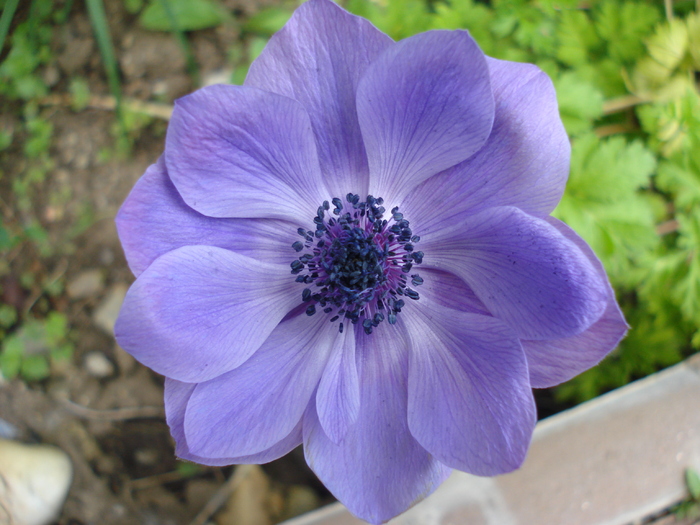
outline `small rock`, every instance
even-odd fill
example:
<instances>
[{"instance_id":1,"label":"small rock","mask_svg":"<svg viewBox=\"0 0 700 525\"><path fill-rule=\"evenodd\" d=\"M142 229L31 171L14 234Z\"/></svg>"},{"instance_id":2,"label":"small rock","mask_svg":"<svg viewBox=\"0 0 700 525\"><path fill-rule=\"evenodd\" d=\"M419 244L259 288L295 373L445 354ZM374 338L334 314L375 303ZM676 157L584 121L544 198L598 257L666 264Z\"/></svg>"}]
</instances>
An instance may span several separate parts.
<instances>
[{"instance_id":1,"label":"small rock","mask_svg":"<svg viewBox=\"0 0 700 525\"><path fill-rule=\"evenodd\" d=\"M8 422L1 418L0 419L0 438L10 439L14 439L19 435L19 431L16 426Z\"/></svg>"},{"instance_id":2,"label":"small rock","mask_svg":"<svg viewBox=\"0 0 700 525\"><path fill-rule=\"evenodd\" d=\"M142 465L149 466L153 466L158 462L159 458L159 454L156 450L148 448L139 448L134 451L134 458L136 462Z\"/></svg>"},{"instance_id":3,"label":"small rock","mask_svg":"<svg viewBox=\"0 0 700 525\"><path fill-rule=\"evenodd\" d=\"M68 296L72 299L82 299L97 295L104 289L104 277L102 272L97 269L92 269L81 272L73 279L69 282L66 289Z\"/></svg>"},{"instance_id":4,"label":"small rock","mask_svg":"<svg viewBox=\"0 0 700 525\"><path fill-rule=\"evenodd\" d=\"M3 482L0 486L0 522L27 525L46 525L56 518L66 497L72 478L72 465L67 455L60 449L47 445L27 445L12 441L0 440L0 478Z\"/></svg>"},{"instance_id":5,"label":"small rock","mask_svg":"<svg viewBox=\"0 0 700 525\"><path fill-rule=\"evenodd\" d=\"M247 465L250 471L241 481L230 497L224 509L216 515L215 520L218 525L270 525L272 521L267 510L270 483L262 468L256 465Z\"/></svg>"},{"instance_id":6,"label":"small rock","mask_svg":"<svg viewBox=\"0 0 700 525\"><path fill-rule=\"evenodd\" d=\"M103 248L100 252L99 257L100 263L105 266L109 266L114 262L115 256L113 250L109 248Z\"/></svg>"},{"instance_id":7,"label":"small rock","mask_svg":"<svg viewBox=\"0 0 700 525\"><path fill-rule=\"evenodd\" d=\"M42 78L44 82L47 86L52 87L57 84L60 79L60 73L58 68L54 65L50 65L46 66L42 74Z\"/></svg>"},{"instance_id":8,"label":"small rock","mask_svg":"<svg viewBox=\"0 0 700 525\"><path fill-rule=\"evenodd\" d=\"M127 291L127 286L120 283L112 286L103 300L93 314L93 319L97 326L101 328L107 335L113 336L114 326Z\"/></svg>"},{"instance_id":9,"label":"small rock","mask_svg":"<svg viewBox=\"0 0 700 525\"><path fill-rule=\"evenodd\" d=\"M102 353L98 351L92 351L85 355L84 362L85 368L90 375L97 378L104 378L114 374L114 366L108 358Z\"/></svg>"},{"instance_id":10,"label":"small rock","mask_svg":"<svg viewBox=\"0 0 700 525\"><path fill-rule=\"evenodd\" d=\"M229 69L223 69L219 70L213 71L203 76L202 81L202 87L219 84L230 84L232 79L233 71Z\"/></svg>"}]
</instances>

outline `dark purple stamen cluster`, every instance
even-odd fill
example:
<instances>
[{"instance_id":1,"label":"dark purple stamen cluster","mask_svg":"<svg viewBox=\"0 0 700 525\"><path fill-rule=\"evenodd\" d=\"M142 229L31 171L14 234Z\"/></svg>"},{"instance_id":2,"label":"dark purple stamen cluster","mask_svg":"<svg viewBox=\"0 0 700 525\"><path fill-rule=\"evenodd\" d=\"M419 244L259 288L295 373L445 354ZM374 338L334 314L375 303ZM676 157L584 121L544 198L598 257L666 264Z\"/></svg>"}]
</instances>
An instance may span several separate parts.
<instances>
[{"instance_id":1,"label":"dark purple stamen cluster","mask_svg":"<svg viewBox=\"0 0 700 525\"><path fill-rule=\"evenodd\" d=\"M395 206L391 211L391 219L384 219L383 199L370 196L361 202L359 195L348 193L344 202L339 198L332 198L333 211L329 212L331 204L325 200L313 220L316 226L314 231L299 228L298 233L304 240L293 243L292 247L298 252L307 251L291 263L291 273L297 275L296 282L316 286L303 289L302 302L309 303L306 309L307 316L315 315L318 307L331 316L330 321L347 320L353 324L361 323L367 335L386 318L390 324L394 324L405 303L401 296L419 300L419 293L407 286L408 274L414 287L421 285L424 280L416 273L410 274L413 266L422 262L424 252L414 251L414 245L421 239L412 233L408 222ZM345 323L341 321L339 327L341 334Z\"/></svg>"}]
</instances>

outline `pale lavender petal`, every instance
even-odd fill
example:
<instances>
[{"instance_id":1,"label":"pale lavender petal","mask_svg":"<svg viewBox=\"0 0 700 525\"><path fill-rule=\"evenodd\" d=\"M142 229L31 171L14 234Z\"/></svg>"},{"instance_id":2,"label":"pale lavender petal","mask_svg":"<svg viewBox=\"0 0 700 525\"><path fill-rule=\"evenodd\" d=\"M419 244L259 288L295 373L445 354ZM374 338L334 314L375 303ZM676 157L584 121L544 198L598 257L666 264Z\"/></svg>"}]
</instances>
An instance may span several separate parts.
<instances>
[{"instance_id":1,"label":"pale lavender petal","mask_svg":"<svg viewBox=\"0 0 700 525\"><path fill-rule=\"evenodd\" d=\"M326 435L318 419L315 407L311 404L304 417L304 448L307 462L328 489L355 515L371 523L381 523L404 511L430 494L447 478L450 470L436 460L417 443L408 430L407 417L407 344L397 326L383 326L367 338L359 328L357 335L357 354L360 383L360 410L356 424L350 427L343 440L337 445Z\"/></svg>"},{"instance_id":2,"label":"pale lavender petal","mask_svg":"<svg viewBox=\"0 0 700 525\"><path fill-rule=\"evenodd\" d=\"M239 366L253 354L287 313L301 301L291 278L289 267L254 260L218 247L186 246L167 253L155 260L138 278L128 291L115 326L115 333L118 343L139 361L162 375L186 382L206 381Z\"/></svg>"},{"instance_id":3,"label":"pale lavender petal","mask_svg":"<svg viewBox=\"0 0 700 525\"><path fill-rule=\"evenodd\" d=\"M191 383L182 383L166 377L165 382L164 397L167 422L176 445L175 451L177 458L211 466L223 466L235 464L266 463L284 456L302 443L302 424L301 419L289 435L268 449L253 455L227 458L214 458L198 456L191 453L187 445L184 432L184 421L187 404L197 384Z\"/></svg>"},{"instance_id":4,"label":"pale lavender petal","mask_svg":"<svg viewBox=\"0 0 700 525\"><path fill-rule=\"evenodd\" d=\"M361 76L379 53L393 43L391 39L379 31L366 20L350 14L329 0L311 0L299 7L285 27L273 36L261 55L251 65L245 84L294 99L301 103L309 113L316 138L319 158L326 184L333 196L341 197L350 192L366 194L368 186L368 171L366 155L355 108L355 95Z\"/></svg>"},{"instance_id":5,"label":"pale lavender petal","mask_svg":"<svg viewBox=\"0 0 700 525\"><path fill-rule=\"evenodd\" d=\"M608 297L607 307L600 319L582 333L568 338L542 341L522 341L528 361L531 383L534 388L547 388L568 380L595 365L617 346L629 328L616 301L615 294L607 279L603 266L588 245L570 228L562 222L550 217L546 220L570 240L574 242L589 259L607 285Z\"/></svg>"},{"instance_id":6,"label":"pale lavender petal","mask_svg":"<svg viewBox=\"0 0 700 525\"><path fill-rule=\"evenodd\" d=\"M355 339L353 330L346 330L344 334L331 354L321 379L316 396L316 404L319 420L326 434L335 443L341 442L349 428L357 419L360 406L360 394L355 352Z\"/></svg>"},{"instance_id":7,"label":"pale lavender petal","mask_svg":"<svg viewBox=\"0 0 700 525\"><path fill-rule=\"evenodd\" d=\"M545 216L555 208L563 193L569 171L570 143L559 116L556 95L551 81L547 75L534 65L509 62L487 58L496 105L493 129L486 143L474 156L425 182L409 194L401 205L402 211L413 221L421 226L421 234L426 235L441 228L445 221L454 220L465 214L474 214L492 206L515 206L534 216Z\"/></svg>"},{"instance_id":8,"label":"pale lavender petal","mask_svg":"<svg viewBox=\"0 0 700 525\"><path fill-rule=\"evenodd\" d=\"M288 265L295 256L290 244L297 240L296 231L298 226L284 221L260 219L218 219L204 216L186 205L168 177L163 156L155 164L151 165L134 187L119 211L115 220L121 243L131 270L137 277L158 257L178 247L189 245L207 245L221 247L258 260Z\"/></svg>"},{"instance_id":9,"label":"pale lavender petal","mask_svg":"<svg viewBox=\"0 0 700 525\"><path fill-rule=\"evenodd\" d=\"M406 312L405 321L411 340L408 376L408 420L411 433L426 450L447 466L478 475L491 476L511 471L519 467L525 458L537 418L534 400L530 386L526 357L515 333L498 319L444 308L422 297L410 312Z\"/></svg>"},{"instance_id":10,"label":"pale lavender petal","mask_svg":"<svg viewBox=\"0 0 700 525\"><path fill-rule=\"evenodd\" d=\"M485 57L467 31L432 31L408 38L385 50L372 64L360 82L357 94L357 110L370 168L370 194L383 197L389 203L399 202L407 192L424 180L468 158L482 147L491 130L494 116L494 104Z\"/></svg>"},{"instance_id":11,"label":"pale lavender petal","mask_svg":"<svg viewBox=\"0 0 700 525\"><path fill-rule=\"evenodd\" d=\"M318 314L310 318L303 313L281 323L260 348L246 363L228 373L197 386L189 402L185 418L185 433L190 452L207 457L231 457L255 454L268 448L287 436L297 425L317 387L329 355L341 337L337 324L330 323L326 315Z\"/></svg>"},{"instance_id":12,"label":"pale lavender petal","mask_svg":"<svg viewBox=\"0 0 700 525\"><path fill-rule=\"evenodd\" d=\"M444 307L471 313L483 315L491 315L486 307L463 280L450 272L429 268L425 268L421 266L418 270L420 276L425 280L418 290L421 297L426 296L432 301Z\"/></svg>"},{"instance_id":13,"label":"pale lavender petal","mask_svg":"<svg viewBox=\"0 0 700 525\"><path fill-rule=\"evenodd\" d=\"M212 217L243 218L278 218L295 222L312 220L318 206L328 198L321 175L313 133L308 115L301 105L294 100L250 87L223 85L205 87L176 101L166 138L165 160L169 176L187 204L202 214Z\"/></svg>"},{"instance_id":14,"label":"pale lavender petal","mask_svg":"<svg viewBox=\"0 0 700 525\"><path fill-rule=\"evenodd\" d=\"M462 278L494 316L506 322L521 338L538 340L567 337L581 333L601 317L608 304L607 284L589 259L574 242L568 239L554 227L545 221L528 215L516 208L501 207L486 210L461 222L455 222L421 240L421 248L425 253L424 265L451 272Z\"/></svg>"}]
</instances>

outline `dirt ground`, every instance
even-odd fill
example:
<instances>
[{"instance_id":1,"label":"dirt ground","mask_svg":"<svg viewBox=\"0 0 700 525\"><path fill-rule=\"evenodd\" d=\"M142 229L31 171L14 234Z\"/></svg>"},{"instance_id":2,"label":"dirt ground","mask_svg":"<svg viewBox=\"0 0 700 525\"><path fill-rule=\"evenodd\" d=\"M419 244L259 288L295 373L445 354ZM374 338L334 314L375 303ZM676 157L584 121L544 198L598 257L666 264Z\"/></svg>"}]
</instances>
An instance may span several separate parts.
<instances>
[{"instance_id":1,"label":"dirt ground","mask_svg":"<svg viewBox=\"0 0 700 525\"><path fill-rule=\"evenodd\" d=\"M22 102L0 98L0 126L14 135L13 145L0 153L2 221L9 229L38 221L48 237L49 253L42 253L32 242L22 242L8 252L1 274L2 303L12 305L20 315L15 328L27 317L42 318L54 311L67 316L74 350L69 362L53 363L49 378L40 381L0 380L0 418L7 429L2 436L26 442L55 444L69 454L74 468L73 481L58 524L202 524L213 518L218 524L270 524L310 510L333 499L306 466L301 449L264 467L245 468L234 478L234 468L209 468L178 462L163 414L163 379L142 366L117 346L111 331L124 293L132 280L121 249L112 219L134 183L162 152L166 121L151 117L137 131L132 130L133 148L125 158L113 153L115 114L109 107L110 94L92 27L83 2L74 2L67 23L54 27L51 45L53 60L39 70L51 93L39 106L39 117L54 127L49 153L51 166L42 182L30 195L31 207L20 207L12 183L32 166L23 153ZM122 0L107 0L105 6L121 72L124 97L167 104L195 88L182 51L172 34L149 32L139 27L135 16L126 13ZM229 49L242 44L239 26L235 23L187 35L202 79L230 76ZM76 112L68 101L69 84L74 77L86 78L92 98L86 108ZM235 0L223 3L241 21L269 3L257 0ZM15 20L26 19L29 2L21 2ZM47 293L47 283L60 283L59 293Z\"/></svg>"}]
</instances>

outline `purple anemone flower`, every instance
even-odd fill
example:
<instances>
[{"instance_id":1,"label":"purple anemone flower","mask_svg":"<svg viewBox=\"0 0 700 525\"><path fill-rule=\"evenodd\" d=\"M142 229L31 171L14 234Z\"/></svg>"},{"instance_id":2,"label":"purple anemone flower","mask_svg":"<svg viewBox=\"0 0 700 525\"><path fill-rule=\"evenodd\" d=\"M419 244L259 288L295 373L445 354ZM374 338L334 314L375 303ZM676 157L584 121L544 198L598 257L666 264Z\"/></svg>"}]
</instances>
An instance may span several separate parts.
<instances>
[{"instance_id":1,"label":"purple anemone flower","mask_svg":"<svg viewBox=\"0 0 700 525\"><path fill-rule=\"evenodd\" d=\"M137 183L117 216L119 234L136 281L128 291L115 331L120 344L142 363L165 376L165 406L178 457L210 465L269 462L303 443L308 464L332 493L356 515L372 523L385 522L427 496L455 469L486 476L510 472L523 462L537 418L531 388L557 385L599 362L621 339L627 327L599 260L572 230L549 215L563 194L571 153L550 79L535 66L487 58L466 31L432 31L395 42L368 23L326 0L311 0L300 7L252 65L244 86L216 85L177 100L167 133L165 152Z\"/></svg>"}]
</instances>

